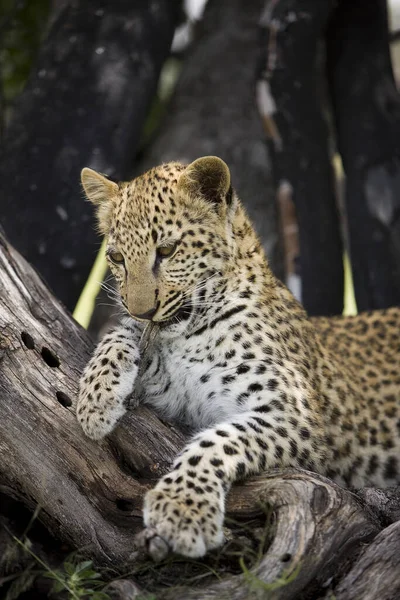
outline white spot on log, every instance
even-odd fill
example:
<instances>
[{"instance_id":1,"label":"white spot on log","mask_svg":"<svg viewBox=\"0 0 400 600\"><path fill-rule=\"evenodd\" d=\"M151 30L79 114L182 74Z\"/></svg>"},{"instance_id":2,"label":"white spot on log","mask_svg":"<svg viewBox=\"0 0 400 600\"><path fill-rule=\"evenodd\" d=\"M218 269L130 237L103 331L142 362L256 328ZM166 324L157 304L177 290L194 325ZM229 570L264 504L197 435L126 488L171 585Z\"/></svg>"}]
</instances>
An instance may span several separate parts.
<instances>
[{"instance_id":1,"label":"white spot on log","mask_svg":"<svg viewBox=\"0 0 400 600\"><path fill-rule=\"evenodd\" d=\"M99 47L95 49L95 53L99 55L103 54L105 52L105 48L103 47Z\"/></svg>"}]
</instances>

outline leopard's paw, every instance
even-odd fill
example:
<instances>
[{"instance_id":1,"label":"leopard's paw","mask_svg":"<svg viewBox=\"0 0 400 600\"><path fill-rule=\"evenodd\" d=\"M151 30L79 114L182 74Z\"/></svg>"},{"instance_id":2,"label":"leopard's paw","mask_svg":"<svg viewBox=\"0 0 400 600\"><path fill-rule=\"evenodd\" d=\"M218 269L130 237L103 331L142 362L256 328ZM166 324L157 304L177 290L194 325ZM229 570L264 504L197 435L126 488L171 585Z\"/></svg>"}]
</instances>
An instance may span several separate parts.
<instances>
[{"instance_id":1,"label":"leopard's paw","mask_svg":"<svg viewBox=\"0 0 400 600\"><path fill-rule=\"evenodd\" d=\"M77 418L86 435L91 438L97 440L101 439L111 432L119 420L126 412L127 399L133 388L133 383L136 373L124 373L105 367L101 364L97 365L92 361L88 366L81 378L77 406Z\"/></svg>"},{"instance_id":2,"label":"leopard's paw","mask_svg":"<svg viewBox=\"0 0 400 600\"><path fill-rule=\"evenodd\" d=\"M164 540L171 551L189 557L199 557L204 556L206 552L221 545L224 539L223 530L223 501L222 492L213 489L209 494L203 493L199 494L193 488L182 490L182 485L169 485L164 482L170 480L168 476L158 484L156 488L148 492L145 497L144 508L144 522L149 534L147 538L158 536Z\"/></svg>"}]
</instances>

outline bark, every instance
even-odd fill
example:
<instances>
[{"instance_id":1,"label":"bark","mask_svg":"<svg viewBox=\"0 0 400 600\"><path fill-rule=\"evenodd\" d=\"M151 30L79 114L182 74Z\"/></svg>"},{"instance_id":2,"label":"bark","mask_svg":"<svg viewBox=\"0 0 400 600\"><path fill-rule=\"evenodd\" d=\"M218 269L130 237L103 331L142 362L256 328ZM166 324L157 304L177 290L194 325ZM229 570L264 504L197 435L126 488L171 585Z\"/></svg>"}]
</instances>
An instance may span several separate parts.
<instances>
[{"instance_id":1,"label":"bark","mask_svg":"<svg viewBox=\"0 0 400 600\"><path fill-rule=\"evenodd\" d=\"M384 308L399 304L400 300L400 120L400 97L397 91L391 65L386 1L372 0L366 3L362 0L340 0L334 12L326 34L327 68L336 125L338 148L341 154L346 176L346 201L352 266L356 299L359 311Z\"/></svg>"},{"instance_id":2,"label":"bark","mask_svg":"<svg viewBox=\"0 0 400 600\"><path fill-rule=\"evenodd\" d=\"M30 508L41 506L40 519L52 533L75 548L85 549L85 554L98 563L126 571L126 562L138 558L134 534L142 528L141 508L143 494L169 466L186 439L176 428L161 421L149 410L142 407L128 414L113 434L100 443L85 438L76 420L74 406L79 375L91 349L91 343L87 335L71 318L24 259L0 235L0 462L0 491L12 496ZM252 568L249 575L228 577L202 588L184 587L157 591L157 597L168 599L248 599L252 588L273 590L273 598L298 599L320 592L331 578L339 579L357 558L361 546L374 538L381 528L378 518L357 496L322 477L305 471L272 472L234 487L228 499L228 515L235 520L250 520L265 515L268 506L275 520L273 541L259 563ZM139 593L137 583L123 582L114 587L115 597ZM397 558L383 552L382 561L394 582ZM353 566L357 573L375 568L363 557Z\"/></svg>"},{"instance_id":3,"label":"bark","mask_svg":"<svg viewBox=\"0 0 400 600\"><path fill-rule=\"evenodd\" d=\"M28 82L15 107L12 120L3 141L0 165L0 220L11 241L40 272L61 300L72 310L92 265L98 245L91 208L83 202L78 173L85 164L120 179L125 177L137 148L147 110L153 98L161 66L168 55L179 12L180 0L139 0L133 3L126 0L61 0L56 3L38 59Z\"/></svg>"},{"instance_id":4,"label":"bark","mask_svg":"<svg viewBox=\"0 0 400 600\"><path fill-rule=\"evenodd\" d=\"M311 597L345 566L349 556L376 535L379 529L376 519L362 508L361 502L353 495L323 477L304 471L289 470L270 474L244 485L245 490L236 488L230 496L230 505L237 514L254 515L254 508L261 505L272 507L276 521L276 529L273 542L257 566L252 569L250 576L234 576L200 590L175 588L157 596L165 600L208 600L215 599L246 600L252 597L251 590L264 590L265 597L270 593L274 600L297 600L301 597ZM288 583L278 586L277 581L281 578Z\"/></svg>"},{"instance_id":5,"label":"bark","mask_svg":"<svg viewBox=\"0 0 400 600\"><path fill-rule=\"evenodd\" d=\"M194 43L186 58L171 102L166 111L167 117L156 138L136 171L140 172L166 161L177 160L188 163L203 155L217 155L227 162L231 170L233 183L250 214L260 235L273 269L278 276L282 275L278 239L278 229L271 174L271 167L261 122L255 101L256 66L258 55L258 23L264 0L250 0L244 3L240 0L209 0L203 18L198 26Z\"/></svg>"},{"instance_id":6,"label":"bark","mask_svg":"<svg viewBox=\"0 0 400 600\"><path fill-rule=\"evenodd\" d=\"M357 597L366 600L396 600L400 595L400 555L399 551L400 543L400 521L397 521L380 533L370 545L365 549L357 562L335 591L336 600L352 600Z\"/></svg>"},{"instance_id":7,"label":"bark","mask_svg":"<svg viewBox=\"0 0 400 600\"><path fill-rule=\"evenodd\" d=\"M144 408L130 415L113 436L99 444L86 438L77 423L74 406L80 372L88 359L92 345L85 331L78 326L55 299L31 267L0 237L0 244L0 426L0 486L2 491L22 501L32 509L41 505L41 518L50 531L76 548L89 547L89 552L100 564L125 562L134 548L133 533L141 528L141 508L143 493L168 466L183 443L183 437L175 430L160 422L154 414ZM130 451L127 457L123 449L130 446Z\"/></svg>"},{"instance_id":8,"label":"bark","mask_svg":"<svg viewBox=\"0 0 400 600\"><path fill-rule=\"evenodd\" d=\"M332 0L276 0L267 3L262 20L261 77L267 85L266 100L262 109L265 126L269 130L276 186L279 192L282 185L289 189L295 206L299 230L302 301L310 315L322 315L341 314L343 309L343 280L342 247L339 218L336 204L334 180L328 144L328 129L323 113L317 81L317 62L319 43L333 6Z\"/></svg>"}]
</instances>

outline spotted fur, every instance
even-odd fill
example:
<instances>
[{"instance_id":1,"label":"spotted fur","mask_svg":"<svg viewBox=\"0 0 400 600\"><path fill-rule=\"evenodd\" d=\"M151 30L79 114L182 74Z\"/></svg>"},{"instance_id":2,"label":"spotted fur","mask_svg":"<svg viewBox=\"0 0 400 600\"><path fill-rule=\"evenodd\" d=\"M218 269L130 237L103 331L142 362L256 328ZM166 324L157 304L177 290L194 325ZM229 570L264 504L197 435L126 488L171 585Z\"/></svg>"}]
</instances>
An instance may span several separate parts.
<instances>
[{"instance_id":1,"label":"spotted fur","mask_svg":"<svg viewBox=\"0 0 400 600\"><path fill-rule=\"evenodd\" d=\"M188 556L200 556L223 542L222 527L226 494L232 482L273 467L301 467L323 473L343 485L357 487L367 485L387 486L399 482L400 428L400 309L394 308L347 318L309 319L300 304L272 274L262 248L242 206L231 186L228 167L219 158L205 157L186 167L175 163L160 166L128 183L116 184L86 168L81 177L89 199L97 205L100 228L108 239L107 251L127 315L120 327L102 339L81 380L77 414L85 433L96 440L110 432L125 411L124 398L133 391L136 399L153 407L165 417L192 425L199 431L174 463L171 471L145 497L143 521L168 543L172 550ZM122 255L124 264L113 264L111 260Z\"/></svg>"}]
</instances>

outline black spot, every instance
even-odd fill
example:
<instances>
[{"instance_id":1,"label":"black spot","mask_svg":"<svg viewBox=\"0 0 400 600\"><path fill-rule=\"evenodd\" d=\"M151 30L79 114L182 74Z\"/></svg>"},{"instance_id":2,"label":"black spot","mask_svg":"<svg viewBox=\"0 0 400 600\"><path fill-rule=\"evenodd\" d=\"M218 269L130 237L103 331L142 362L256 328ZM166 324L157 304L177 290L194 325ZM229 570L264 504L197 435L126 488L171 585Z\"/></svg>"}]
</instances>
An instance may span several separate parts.
<instances>
[{"instance_id":1,"label":"black spot","mask_svg":"<svg viewBox=\"0 0 400 600\"><path fill-rule=\"evenodd\" d=\"M273 391L277 389L279 383L277 379L270 379L267 384L267 388L271 391Z\"/></svg>"},{"instance_id":2,"label":"black spot","mask_svg":"<svg viewBox=\"0 0 400 600\"><path fill-rule=\"evenodd\" d=\"M238 454L238 451L234 448L231 446L225 444L223 447L224 452L228 455L233 455Z\"/></svg>"},{"instance_id":3,"label":"black spot","mask_svg":"<svg viewBox=\"0 0 400 600\"><path fill-rule=\"evenodd\" d=\"M289 444L290 446L290 456L293 458L297 456L298 450L297 444L294 440L290 440Z\"/></svg>"},{"instance_id":4,"label":"black spot","mask_svg":"<svg viewBox=\"0 0 400 600\"><path fill-rule=\"evenodd\" d=\"M202 457L203 456L194 455L196 456L191 456L188 460L188 464L192 465L190 466L194 466L198 465Z\"/></svg>"},{"instance_id":5,"label":"black spot","mask_svg":"<svg viewBox=\"0 0 400 600\"><path fill-rule=\"evenodd\" d=\"M258 445L264 450L267 451L269 448L268 444L260 438L258 437L256 437L255 440Z\"/></svg>"},{"instance_id":6,"label":"black spot","mask_svg":"<svg viewBox=\"0 0 400 600\"><path fill-rule=\"evenodd\" d=\"M377 470L379 465L379 461L377 456L375 455L371 455L368 466L367 473L369 475L373 475Z\"/></svg>"},{"instance_id":7,"label":"black spot","mask_svg":"<svg viewBox=\"0 0 400 600\"><path fill-rule=\"evenodd\" d=\"M41 351L41 355L43 359L49 367L56 368L60 366L60 361L58 357L48 348L47 347L43 347Z\"/></svg>"},{"instance_id":8,"label":"black spot","mask_svg":"<svg viewBox=\"0 0 400 600\"><path fill-rule=\"evenodd\" d=\"M309 439L310 437L310 431L306 428L302 427L299 432L302 439Z\"/></svg>"},{"instance_id":9,"label":"black spot","mask_svg":"<svg viewBox=\"0 0 400 600\"><path fill-rule=\"evenodd\" d=\"M70 397L65 393L61 391L57 391L56 394L57 399L60 404L66 408L72 406L72 401Z\"/></svg>"},{"instance_id":10,"label":"black spot","mask_svg":"<svg viewBox=\"0 0 400 600\"><path fill-rule=\"evenodd\" d=\"M221 437L229 437L229 433L223 430L216 430L216 434Z\"/></svg>"},{"instance_id":11,"label":"black spot","mask_svg":"<svg viewBox=\"0 0 400 600\"><path fill-rule=\"evenodd\" d=\"M385 464L384 471L384 477L387 479L394 479L397 477L398 473L398 462L396 457L394 456L390 456L387 460Z\"/></svg>"},{"instance_id":12,"label":"black spot","mask_svg":"<svg viewBox=\"0 0 400 600\"><path fill-rule=\"evenodd\" d=\"M248 399L249 395L248 393L242 393L237 396L236 401L237 404L241 405L246 401L244 400Z\"/></svg>"},{"instance_id":13,"label":"black spot","mask_svg":"<svg viewBox=\"0 0 400 600\"><path fill-rule=\"evenodd\" d=\"M257 407L253 409L255 412L266 413L270 412L271 409L270 406L266 405L262 405L262 406Z\"/></svg>"},{"instance_id":14,"label":"black spot","mask_svg":"<svg viewBox=\"0 0 400 600\"><path fill-rule=\"evenodd\" d=\"M216 458L212 458L210 461L210 464L213 466L217 467L222 465L223 463L224 462L220 459Z\"/></svg>"},{"instance_id":15,"label":"black spot","mask_svg":"<svg viewBox=\"0 0 400 600\"><path fill-rule=\"evenodd\" d=\"M205 374L200 377L200 379L201 383L205 383L209 381L210 377L210 375L209 374Z\"/></svg>"},{"instance_id":16,"label":"black spot","mask_svg":"<svg viewBox=\"0 0 400 600\"><path fill-rule=\"evenodd\" d=\"M215 445L214 442L207 440L202 440L200 443L200 447L205 448L211 447Z\"/></svg>"},{"instance_id":17,"label":"black spot","mask_svg":"<svg viewBox=\"0 0 400 600\"><path fill-rule=\"evenodd\" d=\"M263 427L267 428L271 428L272 426L270 423L259 417L253 416L252 418L260 425Z\"/></svg>"},{"instance_id":18,"label":"black spot","mask_svg":"<svg viewBox=\"0 0 400 600\"><path fill-rule=\"evenodd\" d=\"M244 361L245 360L252 360L256 358L254 353L248 352L246 353L244 353L242 357Z\"/></svg>"},{"instance_id":19,"label":"black spot","mask_svg":"<svg viewBox=\"0 0 400 600\"><path fill-rule=\"evenodd\" d=\"M237 464L236 469L236 479L238 480L242 479L245 475L246 471L246 467L244 462L241 462Z\"/></svg>"},{"instance_id":20,"label":"black spot","mask_svg":"<svg viewBox=\"0 0 400 600\"><path fill-rule=\"evenodd\" d=\"M251 368L247 365L241 364L243 365L239 365L236 370L237 374L242 374L247 373L250 369Z\"/></svg>"},{"instance_id":21,"label":"black spot","mask_svg":"<svg viewBox=\"0 0 400 600\"><path fill-rule=\"evenodd\" d=\"M21 337L22 341L27 348L31 350L32 350L35 348L35 344L33 339L31 335L28 333L24 331L21 333Z\"/></svg>"},{"instance_id":22,"label":"black spot","mask_svg":"<svg viewBox=\"0 0 400 600\"><path fill-rule=\"evenodd\" d=\"M263 386L259 383L253 383L248 386L248 391L251 392L259 392L263 390Z\"/></svg>"},{"instance_id":23,"label":"black spot","mask_svg":"<svg viewBox=\"0 0 400 600\"><path fill-rule=\"evenodd\" d=\"M246 430L245 426L241 425L242 424L233 423L232 424L237 430L242 432L246 432Z\"/></svg>"},{"instance_id":24,"label":"black spot","mask_svg":"<svg viewBox=\"0 0 400 600\"><path fill-rule=\"evenodd\" d=\"M286 429L283 427L279 427L275 429L276 433L280 436L284 438L288 437L288 433Z\"/></svg>"}]
</instances>

